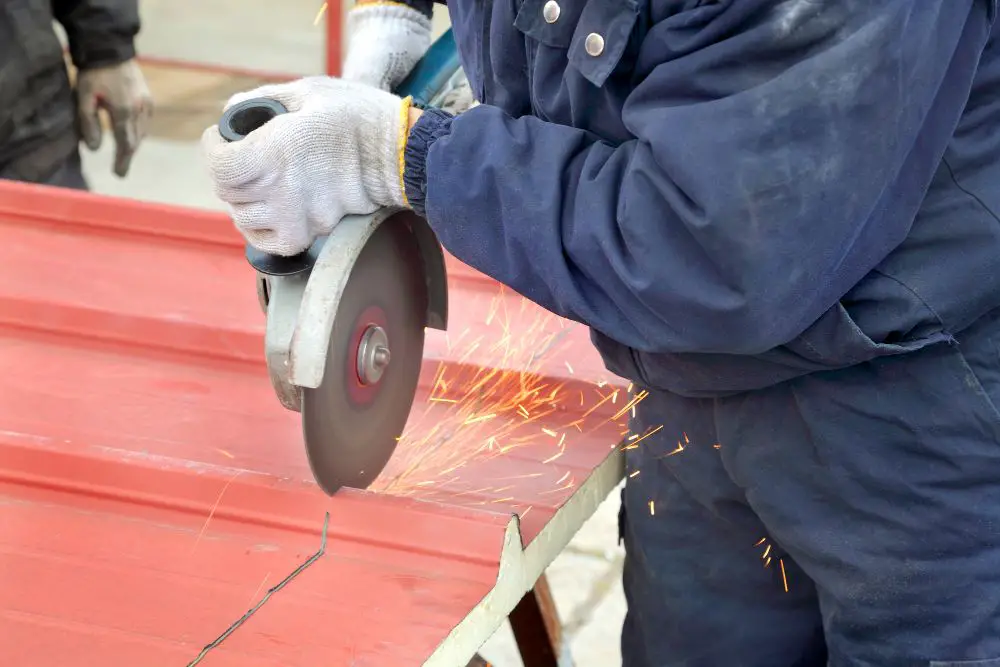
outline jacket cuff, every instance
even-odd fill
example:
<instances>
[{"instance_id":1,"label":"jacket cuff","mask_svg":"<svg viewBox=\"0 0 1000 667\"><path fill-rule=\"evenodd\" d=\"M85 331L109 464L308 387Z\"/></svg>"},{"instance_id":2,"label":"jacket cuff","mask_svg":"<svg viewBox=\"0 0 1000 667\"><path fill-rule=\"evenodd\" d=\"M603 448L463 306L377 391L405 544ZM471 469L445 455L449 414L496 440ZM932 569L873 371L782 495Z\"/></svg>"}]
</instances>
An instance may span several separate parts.
<instances>
[{"instance_id":1,"label":"jacket cuff","mask_svg":"<svg viewBox=\"0 0 1000 667\"><path fill-rule=\"evenodd\" d=\"M414 212L421 216L425 216L425 204L427 188L427 178L426 167L428 152L435 141L442 136L449 134L454 116L439 109L429 108L424 111L411 130L404 151L404 169L403 180L407 201Z\"/></svg>"},{"instance_id":2,"label":"jacket cuff","mask_svg":"<svg viewBox=\"0 0 1000 667\"><path fill-rule=\"evenodd\" d=\"M136 52L133 39L123 35L104 40L100 40L89 37L85 39L69 36L70 53L74 66L81 70L103 67L115 66L135 58Z\"/></svg>"}]
</instances>

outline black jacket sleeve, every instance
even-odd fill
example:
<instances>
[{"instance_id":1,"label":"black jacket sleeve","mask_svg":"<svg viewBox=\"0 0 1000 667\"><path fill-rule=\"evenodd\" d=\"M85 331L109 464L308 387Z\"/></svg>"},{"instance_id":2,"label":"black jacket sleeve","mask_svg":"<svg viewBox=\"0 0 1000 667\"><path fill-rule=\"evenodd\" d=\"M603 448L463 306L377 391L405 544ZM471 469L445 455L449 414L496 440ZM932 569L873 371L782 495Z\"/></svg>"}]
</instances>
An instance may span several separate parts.
<instances>
[{"instance_id":1,"label":"black jacket sleeve","mask_svg":"<svg viewBox=\"0 0 1000 667\"><path fill-rule=\"evenodd\" d=\"M75 66L82 69L119 64L135 56L134 39L140 28L138 0L52 0L53 17L66 29L72 59Z\"/></svg>"}]
</instances>

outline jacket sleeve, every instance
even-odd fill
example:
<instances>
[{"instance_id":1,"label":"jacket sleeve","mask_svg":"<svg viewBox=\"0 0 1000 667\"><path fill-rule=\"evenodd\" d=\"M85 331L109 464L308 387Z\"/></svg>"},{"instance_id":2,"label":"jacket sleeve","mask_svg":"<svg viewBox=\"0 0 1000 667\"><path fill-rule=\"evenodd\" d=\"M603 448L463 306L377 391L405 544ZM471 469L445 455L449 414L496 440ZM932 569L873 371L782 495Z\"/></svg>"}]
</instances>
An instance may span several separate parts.
<instances>
[{"instance_id":1,"label":"jacket sleeve","mask_svg":"<svg viewBox=\"0 0 1000 667\"><path fill-rule=\"evenodd\" d=\"M413 128L406 151L406 192L413 208L425 216L449 252L557 314L584 323L615 340L646 352L704 352L758 354L794 339L905 239L927 186L962 112L991 21L981 0L829 0L809 5L810 18L794 24L786 3L752 0L732 3L696 35L692 27L654 23L640 48L640 60L655 61L624 103L623 120L633 139L614 146L584 131L530 117L514 118L485 104L452 118L440 112L425 113ZM658 45L699 42L707 46L685 55L656 56Z\"/></svg>"},{"instance_id":2,"label":"jacket sleeve","mask_svg":"<svg viewBox=\"0 0 1000 667\"><path fill-rule=\"evenodd\" d=\"M114 65L127 61L135 56L134 39L140 28L138 0L52 0L53 16L66 29L72 61L80 69Z\"/></svg>"}]
</instances>

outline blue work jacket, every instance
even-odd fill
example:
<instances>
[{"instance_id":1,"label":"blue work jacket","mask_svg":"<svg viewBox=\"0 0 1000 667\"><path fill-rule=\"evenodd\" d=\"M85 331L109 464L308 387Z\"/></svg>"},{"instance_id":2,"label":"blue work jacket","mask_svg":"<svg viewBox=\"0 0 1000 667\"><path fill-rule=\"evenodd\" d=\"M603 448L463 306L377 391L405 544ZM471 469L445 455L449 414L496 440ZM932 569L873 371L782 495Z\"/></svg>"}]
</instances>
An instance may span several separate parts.
<instances>
[{"instance_id":1,"label":"blue work jacket","mask_svg":"<svg viewBox=\"0 0 1000 667\"><path fill-rule=\"evenodd\" d=\"M844 367L945 341L1000 304L1000 47L992 36L997 0L449 0L448 6L464 69L481 105L455 117L430 110L415 124L406 151L406 194L451 253L549 310L587 325L610 370L647 386L690 396L719 396L761 388L808 373Z\"/></svg>"}]
</instances>

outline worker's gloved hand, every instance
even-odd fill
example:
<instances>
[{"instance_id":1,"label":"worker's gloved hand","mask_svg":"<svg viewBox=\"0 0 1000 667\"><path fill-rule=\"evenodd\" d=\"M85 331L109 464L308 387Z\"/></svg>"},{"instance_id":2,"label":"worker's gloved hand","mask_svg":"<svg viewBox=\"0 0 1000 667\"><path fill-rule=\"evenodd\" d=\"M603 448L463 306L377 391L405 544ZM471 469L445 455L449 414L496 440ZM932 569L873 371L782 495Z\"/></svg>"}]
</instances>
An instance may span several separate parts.
<instances>
[{"instance_id":1,"label":"worker's gloved hand","mask_svg":"<svg viewBox=\"0 0 1000 667\"><path fill-rule=\"evenodd\" d=\"M103 130L98 110L102 108L108 112L116 145L114 172L121 178L127 174L133 156L148 130L149 121L153 111L153 101L142 72L135 59L116 65L82 70L77 73L76 88L78 123L83 141L90 150L97 150L102 142Z\"/></svg>"},{"instance_id":2,"label":"worker's gloved hand","mask_svg":"<svg viewBox=\"0 0 1000 667\"><path fill-rule=\"evenodd\" d=\"M387 206L407 206L401 177L410 101L366 85L327 77L310 77L286 84L264 86L232 97L226 107L253 97L267 97L281 102L290 113L279 115L238 142L226 143L215 125L206 130L201 140L217 196L229 205L236 226L251 245L269 254L294 255L307 249L318 236L326 234L347 214L368 214Z\"/></svg>"},{"instance_id":3,"label":"worker's gloved hand","mask_svg":"<svg viewBox=\"0 0 1000 667\"><path fill-rule=\"evenodd\" d=\"M343 79L367 84L387 91L392 90L405 78L427 51L431 43L431 21L420 12L404 4L392 2L361 2L348 13L346 34L350 35L348 49L343 68Z\"/></svg>"}]
</instances>

